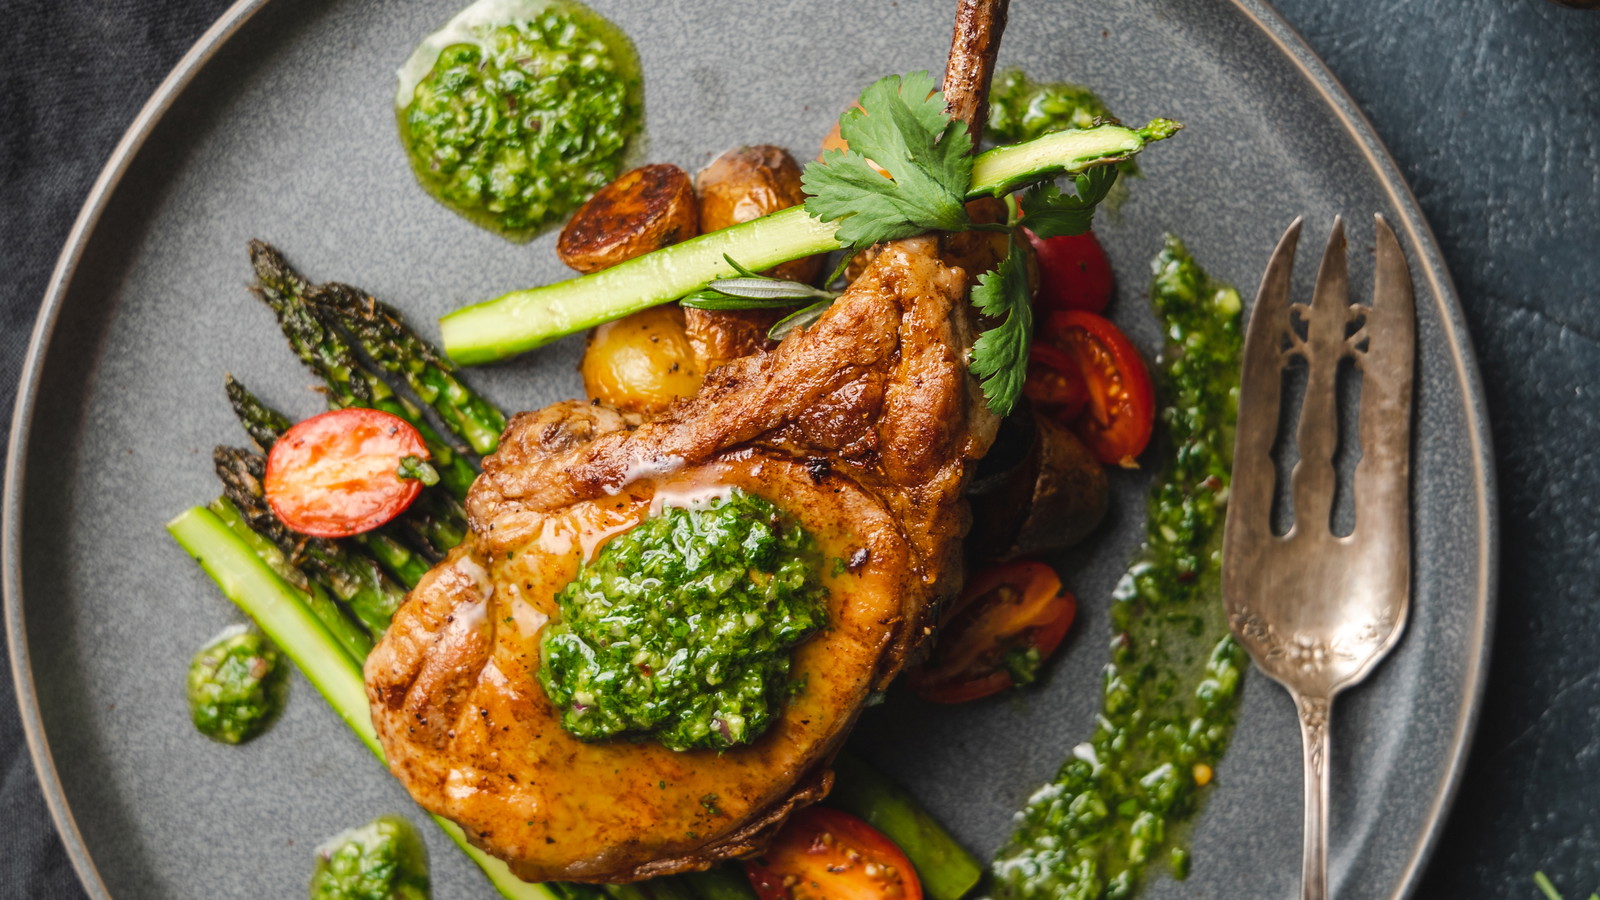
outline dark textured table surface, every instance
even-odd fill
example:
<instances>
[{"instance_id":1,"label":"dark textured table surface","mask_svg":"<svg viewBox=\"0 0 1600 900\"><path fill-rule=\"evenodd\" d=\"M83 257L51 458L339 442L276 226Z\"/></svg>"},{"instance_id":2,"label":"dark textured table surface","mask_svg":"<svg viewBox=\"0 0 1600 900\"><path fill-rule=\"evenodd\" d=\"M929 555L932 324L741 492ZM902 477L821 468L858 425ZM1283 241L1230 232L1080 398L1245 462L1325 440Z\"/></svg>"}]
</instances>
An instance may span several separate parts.
<instances>
[{"instance_id":1,"label":"dark textured table surface","mask_svg":"<svg viewBox=\"0 0 1600 900\"><path fill-rule=\"evenodd\" d=\"M1281 0L1278 6L1349 88L1397 159L1435 229L1459 288L1484 376L1497 455L1502 541L1500 604L1488 690L1470 767L1420 896L1470 898L1539 897L1531 873L1544 869L1571 899L1600 888L1600 661L1600 346L1600 12L1570 11L1539 0ZM9 410L28 335L56 255L93 180L127 124L179 56L229 4L221 0L5 0L0 58L0 254L7 277L0 284L0 408ZM81 890L52 828L20 735L8 668L0 671L0 897L77 898Z\"/></svg>"}]
</instances>

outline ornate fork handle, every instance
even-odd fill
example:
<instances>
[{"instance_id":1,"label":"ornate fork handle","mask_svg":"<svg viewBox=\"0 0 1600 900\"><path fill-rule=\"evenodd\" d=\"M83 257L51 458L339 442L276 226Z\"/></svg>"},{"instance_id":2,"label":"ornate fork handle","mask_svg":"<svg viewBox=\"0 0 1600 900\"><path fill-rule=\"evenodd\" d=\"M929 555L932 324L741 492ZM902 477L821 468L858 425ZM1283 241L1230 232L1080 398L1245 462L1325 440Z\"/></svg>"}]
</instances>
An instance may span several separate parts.
<instances>
[{"instance_id":1,"label":"ornate fork handle","mask_svg":"<svg viewBox=\"0 0 1600 900\"><path fill-rule=\"evenodd\" d=\"M1330 780L1328 768L1330 699L1304 696L1296 692L1293 696L1298 710L1303 744L1304 768L1304 823L1302 893L1303 900L1323 900L1327 897L1328 807Z\"/></svg>"},{"instance_id":2,"label":"ornate fork handle","mask_svg":"<svg viewBox=\"0 0 1600 900\"><path fill-rule=\"evenodd\" d=\"M1301 222L1289 226L1269 262L1246 333L1232 490L1224 536L1223 595L1232 631L1264 672L1289 689L1297 705L1303 742L1305 824L1302 898L1327 900L1331 747L1328 725L1332 698L1364 678L1398 640L1407 618L1410 584L1409 471L1411 402L1414 377L1415 311L1409 271L1399 241L1380 216L1375 219L1372 304L1351 304L1343 220L1335 219L1309 304L1290 303L1291 273ZM1293 362L1308 370L1295 429L1295 462L1281 487L1273 450L1286 416L1283 370ZM1361 450L1348 486L1356 523L1346 535L1335 533L1340 441ZM1359 373L1356 428L1343 434L1338 401L1341 366ZM1293 522L1282 533L1273 526L1274 493L1287 494Z\"/></svg>"}]
</instances>

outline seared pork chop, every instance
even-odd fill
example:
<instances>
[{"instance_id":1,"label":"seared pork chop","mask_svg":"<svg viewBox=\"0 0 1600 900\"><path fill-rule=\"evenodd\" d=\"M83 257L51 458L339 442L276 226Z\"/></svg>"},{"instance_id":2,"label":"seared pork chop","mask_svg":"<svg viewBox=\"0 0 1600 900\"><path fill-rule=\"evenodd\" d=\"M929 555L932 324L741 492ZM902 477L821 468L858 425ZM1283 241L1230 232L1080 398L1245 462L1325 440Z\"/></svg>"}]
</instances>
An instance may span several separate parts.
<instances>
[{"instance_id":1,"label":"seared pork chop","mask_svg":"<svg viewBox=\"0 0 1600 900\"><path fill-rule=\"evenodd\" d=\"M516 416L467 500L472 536L418 586L367 663L366 678L374 719L392 770L425 808L460 823L470 837L529 880L623 881L694 868L757 850L790 810L825 793L830 762L871 692L885 687L926 632L939 603L961 586L959 545L967 517L962 495L969 470L992 438L994 424L966 370L967 327L965 273L937 261L933 238L892 244L814 326L791 335L772 352L732 361L712 374L701 394L633 430L609 409L574 402ZM830 626L796 649L793 670L806 684L761 739L728 751L673 751L651 742L582 743L566 732L537 678L540 627L558 612L554 597L605 539L643 520L653 505L728 485L762 497L796 517L816 539L824 557L849 561L842 570L824 573Z\"/></svg>"}]
</instances>

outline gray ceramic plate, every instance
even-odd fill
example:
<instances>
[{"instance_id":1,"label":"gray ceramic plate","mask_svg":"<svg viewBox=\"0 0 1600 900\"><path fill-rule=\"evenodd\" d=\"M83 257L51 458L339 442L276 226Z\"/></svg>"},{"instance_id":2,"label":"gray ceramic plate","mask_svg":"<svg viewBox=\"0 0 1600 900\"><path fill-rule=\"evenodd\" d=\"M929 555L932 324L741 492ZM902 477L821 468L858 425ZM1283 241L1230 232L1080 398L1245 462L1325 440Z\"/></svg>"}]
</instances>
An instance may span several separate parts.
<instances>
[{"instance_id":1,"label":"gray ceramic plate","mask_svg":"<svg viewBox=\"0 0 1600 900\"><path fill-rule=\"evenodd\" d=\"M156 95L115 153L68 242L41 317L19 395L5 505L6 617L23 714L46 793L72 856L92 894L155 898L302 895L316 842L383 812L416 810L303 681L274 731L238 750L211 745L188 726L181 679L191 651L238 615L162 530L168 517L217 493L208 458L213 444L243 442L220 391L227 370L299 416L320 406L266 311L247 294L246 239L274 241L315 278L357 282L425 321L461 303L562 276L548 239L513 247L444 211L412 183L389 112L394 68L460 1L245 0L208 33ZM1403 896L1414 883L1459 774L1484 669L1494 571L1493 496L1482 401L1458 306L1428 227L1377 138L1319 60L1257 0L1172 3L1015 1L1001 63L1094 85L1129 120L1164 114L1189 124L1181 137L1153 149L1124 209L1100 227L1122 286L1115 313L1147 348L1157 340L1141 291L1163 231L1179 232L1207 267L1251 291L1277 235L1295 215L1306 214L1314 246L1336 212L1351 218L1358 273L1376 210L1397 224L1418 284L1421 348L1415 482L1415 617L1400 650L1336 709L1333 881L1341 897ZM808 155L839 109L879 74L942 66L949 34L950 0L841 4L593 1L638 41L647 78L649 158L696 168L731 144L774 141ZM859 746L906 782L977 851L990 852L1006 835L1011 814L1090 728L1106 646L1105 597L1139 538L1143 481L1119 475L1115 521L1088 549L1063 562L1084 607L1074 638L1042 688L1017 699L936 711L900 697L867 716ZM1260 676L1248 682L1239 732L1193 838L1195 869L1184 885L1156 878L1149 897L1292 897L1296 889L1300 803L1297 731L1287 696ZM577 394L574 341L474 376L504 405L525 409ZM427 825L439 897L488 896L492 890L438 832Z\"/></svg>"}]
</instances>

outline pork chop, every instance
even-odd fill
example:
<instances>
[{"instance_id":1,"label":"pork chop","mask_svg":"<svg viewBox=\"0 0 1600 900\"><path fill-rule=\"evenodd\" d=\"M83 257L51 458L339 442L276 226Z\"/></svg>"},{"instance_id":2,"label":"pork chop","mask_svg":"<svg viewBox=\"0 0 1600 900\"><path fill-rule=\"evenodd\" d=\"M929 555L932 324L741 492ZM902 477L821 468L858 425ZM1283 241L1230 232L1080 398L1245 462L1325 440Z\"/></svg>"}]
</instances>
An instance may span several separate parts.
<instances>
[{"instance_id":1,"label":"pork chop","mask_svg":"<svg viewBox=\"0 0 1600 900\"><path fill-rule=\"evenodd\" d=\"M791 335L772 352L736 360L713 373L700 395L631 430L614 411L575 401L516 416L468 497L471 537L417 587L366 664L366 679L374 720L393 772L425 808L460 823L471 839L530 880L624 881L693 868L756 851L789 811L826 793L829 763L870 695L893 679L932 622L939 603L961 586L959 543L966 527L965 482L995 430L963 361L969 344L963 271L939 263L932 238L892 244L815 325ZM540 627L558 612L554 596L606 539L643 520L655 504L729 485L763 498L791 514L814 536L824 556L850 562L824 577L830 626L796 649L792 671L807 684L755 743L726 751L674 751L650 742L582 743L561 728L560 717L537 680Z\"/></svg>"}]
</instances>

